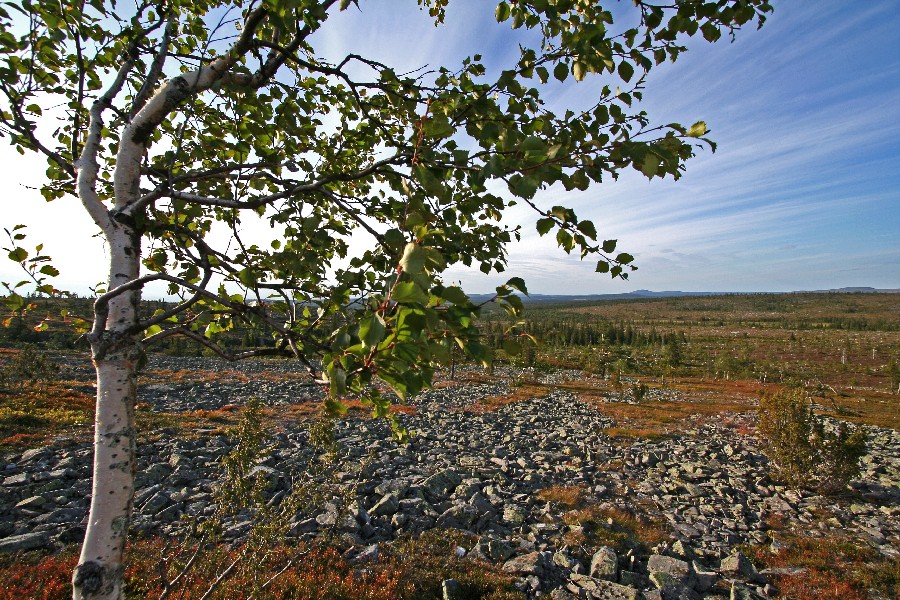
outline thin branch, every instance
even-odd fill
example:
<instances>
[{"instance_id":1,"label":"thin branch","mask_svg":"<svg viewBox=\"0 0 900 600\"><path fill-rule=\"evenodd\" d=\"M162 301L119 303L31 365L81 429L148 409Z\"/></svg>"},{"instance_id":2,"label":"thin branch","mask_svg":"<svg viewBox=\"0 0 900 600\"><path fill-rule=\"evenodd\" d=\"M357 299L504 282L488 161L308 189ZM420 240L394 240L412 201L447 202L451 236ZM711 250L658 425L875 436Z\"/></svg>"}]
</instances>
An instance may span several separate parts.
<instances>
[{"instance_id":1,"label":"thin branch","mask_svg":"<svg viewBox=\"0 0 900 600\"><path fill-rule=\"evenodd\" d=\"M146 321L140 322L133 326L139 330L145 330L183 312L201 300L202 296L201 292L195 292L189 299L166 311ZM207 264L204 270L204 276L198 287L205 289L212 276L212 271Z\"/></svg>"},{"instance_id":2,"label":"thin branch","mask_svg":"<svg viewBox=\"0 0 900 600\"><path fill-rule=\"evenodd\" d=\"M332 174L324 176L314 181L298 185L274 194L259 197L253 200L243 201L196 195L178 191L166 191L156 190L146 195L123 211L128 214L133 214L152 202L164 196L194 204L237 209L253 209L305 192L320 191L323 186L338 181L351 181L365 177L376 172L384 166L402 164L409 156L405 154L397 154L391 157L372 163L369 167L351 174Z\"/></svg>"},{"instance_id":3,"label":"thin branch","mask_svg":"<svg viewBox=\"0 0 900 600\"><path fill-rule=\"evenodd\" d=\"M318 189L318 192L327 197L345 212L350 217L355 221L363 228L378 240L379 243L384 244L384 240L383 235L379 233L375 230L359 216L358 212L353 210L334 194L324 188Z\"/></svg>"},{"instance_id":4,"label":"thin branch","mask_svg":"<svg viewBox=\"0 0 900 600\"><path fill-rule=\"evenodd\" d=\"M169 13L166 26L159 45L159 49L152 63L145 79L133 102L128 117L129 122L141 110L148 100L160 77L165 61L167 57L171 38L175 35L178 22L174 11Z\"/></svg>"},{"instance_id":5,"label":"thin branch","mask_svg":"<svg viewBox=\"0 0 900 600\"><path fill-rule=\"evenodd\" d=\"M206 535L203 535L198 542L197 548L182 570L179 573L172 581L167 581L164 574L162 578L164 587L163 591L159 597L159 600L165 600L172 592L177 584L188 574L195 564L204 546L206 539Z\"/></svg>"},{"instance_id":6,"label":"thin branch","mask_svg":"<svg viewBox=\"0 0 900 600\"><path fill-rule=\"evenodd\" d=\"M208 600L219 586L227 579L240 562L246 557L246 551L241 555L225 570L219 576L210 586L205 594L199 600Z\"/></svg>"},{"instance_id":7,"label":"thin branch","mask_svg":"<svg viewBox=\"0 0 900 600\"><path fill-rule=\"evenodd\" d=\"M112 105L113 99L118 95L135 63L134 52L135 43L131 45L125 62L120 68L113 82L103 95L94 102L89 112L90 117L89 122L88 135L80 157L76 163L78 195L86 209L98 227L105 231L110 227L110 215L100 198L96 190L97 178L99 171L99 165L96 159L99 153L103 126L103 112Z\"/></svg>"}]
</instances>

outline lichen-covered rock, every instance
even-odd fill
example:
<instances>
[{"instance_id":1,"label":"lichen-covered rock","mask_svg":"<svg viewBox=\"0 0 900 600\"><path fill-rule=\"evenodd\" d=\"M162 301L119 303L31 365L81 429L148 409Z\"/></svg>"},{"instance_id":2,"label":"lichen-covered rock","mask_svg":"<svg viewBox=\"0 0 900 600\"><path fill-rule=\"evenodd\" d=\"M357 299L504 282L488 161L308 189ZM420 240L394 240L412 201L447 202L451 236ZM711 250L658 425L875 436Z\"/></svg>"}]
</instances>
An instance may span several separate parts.
<instances>
[{"instance_id":1,"label":"lichen-covered rock","mask_svg":"<svg viewBox=\"0 0 900 600\"><path fill-rule=\"evenodd\" d=\"M618 580L618 557L614 549L607 546L603 546L594 554L591 560L589 575L595 578L614 582Z\"/></svg>"}]
</instances>

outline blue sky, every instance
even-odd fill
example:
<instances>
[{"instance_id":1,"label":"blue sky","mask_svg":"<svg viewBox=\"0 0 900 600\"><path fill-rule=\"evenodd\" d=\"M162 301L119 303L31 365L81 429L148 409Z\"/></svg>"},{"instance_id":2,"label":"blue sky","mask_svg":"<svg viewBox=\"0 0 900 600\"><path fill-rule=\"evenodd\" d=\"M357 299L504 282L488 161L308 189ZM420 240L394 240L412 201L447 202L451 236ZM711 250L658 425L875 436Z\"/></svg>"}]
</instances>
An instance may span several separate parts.
<instances>
[{"instance_id":1,"label":"blue sky","mask_svg":"<svg viewBox=\"0 0 900 600\"><path fill-rule=\"evenodd\" d=\"M535 233L532 214L514 208L508 218L523 225L524 242L511 246L509 270L503 276L491 277L453 268L447 278L462 281L467 290L482 293L513 274L523 276L533 292L555 294L619 293L638 289L704 291L783 291L860 286L900 289L900 34L900 5L893 0L854 2L831 0L781 0L763 29L739 31L736 43L692 41L690 53L650 73L642 106L656 123L706 121L719 148L715 154L706 151L689 163L686 175L677 182L645 179L635 173L576 194L553 188L539 193L542 203L571 205L580 217L593 219L603 237L619 238L620 248L634 254L639 269L626 283L593 273L593 262L581 263ZM350 10L329 21L316 39L318 53L336 58L350 51L373 54L401 69L425 65L454 67L465 55L481 52L492 65L510 64L517 55L513 32L493 22L493 1L465 0L450 3L446 27L435 28L426 14L416 11L414 0L361 2L362 12ZM73 198L46 205L37 193L22 186L39 184L42 167L35 157L23 159L5 147L0 149L2 203L0 226L26 223L37 240L40 228L49 226L48 249L64 273L60 283L81 289L104 278L102 242L89 240L90 224ZM550 91L548 99L555 108L587 101L601 84L587 80L574 86L571 81ZM9 278L9 266L2 264L0 278Z\"/></svg>"}]
</instances>

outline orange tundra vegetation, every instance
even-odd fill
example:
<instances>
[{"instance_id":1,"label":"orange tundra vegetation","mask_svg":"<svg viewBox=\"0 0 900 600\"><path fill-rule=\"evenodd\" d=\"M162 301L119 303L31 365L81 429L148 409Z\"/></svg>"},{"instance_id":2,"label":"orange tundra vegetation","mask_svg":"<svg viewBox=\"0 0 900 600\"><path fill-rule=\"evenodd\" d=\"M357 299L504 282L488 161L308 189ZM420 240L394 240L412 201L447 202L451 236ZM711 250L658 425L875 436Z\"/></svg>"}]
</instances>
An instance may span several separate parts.
<instances>
[{"instance_id":1,"label":"orange tundra vegetation","mask_svg":"<svg viewBox=\"0 0 900 600\"><path fill-rule=\"evenodd\" d=\"M490 600L518 600L524 597L513 587L511 577L501 573L499 568L485 563L458 559L452 550L457 544L470 545L474 542L459 531L438 531L425 533L417 539L403 539L390 548L385 548L377 559L363 564L351 564L333 548L314 547L305 549L285 546L267 549L262 560L242 559L245 548L216 547L201 553L193 568L170 597L196 599L204 595L221 572L237 560L237 567L212 594L212 598L243 598L264 586L254 597L261 599L287 598L333 600L424 600L441 598L441 581L451 577L458 581L465 596ZM45 556L37 554L26 555L22 563L14 563L8 556L0 560L0 578L5 582L0 591L0 600L63 600L71 597L71 572L77 561L76 555L69 551L62 554ZM157 598L164 590L160 573L165 572L169 580L174 579L195 551L194 547L171 547L158 537L133 542L128 550L133 561L125 573L126 596L137 598Z\"/></svg>"}]
</instances>

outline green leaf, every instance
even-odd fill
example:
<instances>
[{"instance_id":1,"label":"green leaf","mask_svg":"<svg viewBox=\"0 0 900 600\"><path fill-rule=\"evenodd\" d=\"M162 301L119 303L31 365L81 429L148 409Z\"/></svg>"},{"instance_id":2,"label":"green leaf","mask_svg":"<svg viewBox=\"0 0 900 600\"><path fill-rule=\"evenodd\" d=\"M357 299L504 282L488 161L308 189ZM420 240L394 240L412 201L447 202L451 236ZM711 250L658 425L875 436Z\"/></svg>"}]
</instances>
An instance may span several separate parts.
<instances>
[{"instance_id":1,"label":"green leaf","mask_svg":"<svg viewBox=\"0 0 900 600\"><path fill-rule=\"evenodd\" d=\"M585 63L579 61L574 63L573 68L573 74L576 81L582 81L585 77L588 71L587 66Z\"/></svg>"},{"instance_id":2,"label":"green leaf","mask_svg":"<svg viewBox=\"0 0 900 600\"><path fill-rule=\"evenodd\" d=\"M547 147L545 141L536 136L530 136L525 138L519 146L519 149L528 152L539 152L543 155L546 151Z\"/></svg>"},{"instance_id":3,"label":"green leaf","mask_svg":"<svg viewBox=\"0 0 900 600\"><path fill-rule=\"evenodd\" d=\"M400 262L400 265L404 272L412 274L418 274L423 272L425 263L428 255L424 247L414 242L410 242L406 246Z\"/></svg>"},{"instance_id":4,"label":"green leaf","mask_svg":"<svg viewBox=\"0 0 900 600\"><path fill-rule=\"evenodd\" d=\"M608 240L604 240L601 248L604 253L610 253L614 251L617 245L617 240L613 239Z\"/></svg>"},{"instance_id":5,"label":"green leaf","mask_svg":"<svg viewBox=\"0 0 900 600\"><path fill-rule=\"evenodd\" d=\"M533 198L540 184L540 180L533 176L526 176L516 175L511 177L508 186L510 191L517 196L525 199L529 199Z\"/></svg>"},{"instance_id":6,"label":"green leaf","mask_svg":"<svg viewBox=\"0 0 900 600\"><path fill-rule=\"evenodd\" d=\"M361 320L359 326L359 337L365 346L371 348L377 346L384 338L386 327L385 320L378 314L373 314Z\"/></svg>"},{"instance_id":7,"label":"green leaf","mask_svg":"<svg viewBox=\"0 0 900 600\"><path fill-rule=\"evenodd\" d=\"M413 282L405 282L395 285L391 293L391 299L399 303L416 303L425 304L428 300L427 296L420 286Z\"/></svg>"},{"instance_id":8,"label":"green leaf","mask_svg":"<svg viewBox=\"0 0 900 600\"><path fill-rule=\"evenodd\" d=\"M450 123L448 119L445 115L435 115L424 122L423 129L423 135L427 138L443 138L452 136L455 132L455 128Z\"/></svg>"},{"instance_id":9,"label":"green leaf","mask_svg":"<svg viewBox=\"0 0 900 600\"><path fill-rule=\"evenodd\" d=\"M522 350L522 344L516 340L507 338L502 340L502 345L504 352L511 356L516 356L520 354Z\"/></svg>"},{"instance_id":10,"label":"green leaf","mask_svg":"<svg viewBox=\"0 0 900 600\"><path fill-rule=\"evenodd\" d=\"M506 286L514 289L526 295L529 295L523 279L519 277L513 277L506 282Z\"/></svg>"},{"instance_id":11,"label":"green leaf","mask_svg":"<svg viewBox=\"0 0 900 600\"><path fill-rule=\"evenodd\" d=\"M346 393L346 388L347 374L345 370L334 363L329 363L327 370L327 374L330 385L330 395L333 397L337 397Z\"/></svg>"},{"instance_id":12,"label":"green leaf","mask_svg":"<svg viewBox=\"0 0 900 600\"><path fill-rule=\"evenodd\" d=\"M567 64L563 62L559 62L555 67L553 73L555 78L561 82L565 81L569 74L569 69Z\"/></svg>"},{"instance_id":13,"label":"green leaf","mask_svg":"<svg viewBox=\"0 0 900 600\"><path fill-rule=\"evenodd\" d=\"M455 286L451 286L443 289L443 290L440 294L441 298L457 305L466 305L469 301L468 297L461 288Z\"/></svg>"},{"instance_id":14,"label":"green leaf","mask_svg":"<svg viewBox=\"0 0 900 600\"><path fill-rule=\"evenodd\" d=\"M502 2L497 5L495 12L495 17L498 22L502 22L508 19L510 15L510 6L506 2Z\"/></svg>"},{"instance_id":15,"label":"green leaf","mask_svg":"<svg viewBox=\"0 0 900 600\"><path fill-rule=\"evenodd\" d=\"M517 296L514 295L510 296L505 296L499 300L503 309L509 314L513 316L517 316L521 314L524 309L524 306L521 298Z\"/></svg>"},{"instance_id":16,"label":"green leaf","mask_svg":"<svg viewBox=\"0 0 900 600\"><path fill-rule=\"evenodd\" d=\"M573 249L574 245L574 240L571 234L567 231L563 229L559 229L556 238L559 246L565 250L568 253Z\"/></svg>"},{"instance_id":17,"label":"green leaf","mask_svg":"<svg viewBox=\"0 0 900 600\"><path fill-rule=\"evenodd\" d=\"M577 228L580 232L590 239L595 240L597 236L596 228L592 221L586 220L578 223Z\"/></svg>"},{"instance_id":18,"label":"green leaf","mask_svg":"<svg viewBox=\"0 0 900 600\"><path fill-rule=\"evenodd\" d=\"M254 270L249 268L246 268L238 272L238 278L241 283L248 287L254 287L258 282L257 278L257 274Z\"/></svg>"},{"instance_id":19,"label":"green leaf","mask_svg":"<svg viewBox=\"0 0 900 600\"><path fill-rule=\"evenodd\" d=\"M60 273L56 268L50 265L43 265L39 271L43 274L54 277L59 275Z\"/></svg>"},{"instance_id":20,"label":"green leaf","mask_svg":"<svg viewBox=\"0 0 900 600\"><path fill-rule=\"evenodd\" d=\"M384 243L392 248L399 249L405 240L403 233L399 229L393 228L386 231L383 235Z\"/></svg>"},{"instance_id":21,"label":"green leaf","mask_svg":"<svg viewBox=\"0 0 900 600\"><path fill-rule=\"evenodd\" d=\"M597 262L597 265L595 271L599 273L608 273L610 270L610 266L608 262L602 260Z\"/></svg>"},{"instance_id":22,"label":"green leaf","mask_svg":"<svg viewBox=\"0 0 900 600\"><path fill-rule=\"evenodd\" d=\"M28 257L28 252L22 248L17 247L8 253L9 259L15 262L21 262L25 261Z\"/></svg>"},{"instance_id":23,"label":"green leaf","mask_svg":"<svg viewBox=\"0 0 900 600\"><path fill-rule=\"evenodd\" d=\"M542 218L537 221L536 226L538 233L542 236L549 232L554 226L555 226L556 222L553 218L548 217Z\"/></svg>"},{"instance_id":24,"label":"green leaf","mask_svg":"<svg viewBox=\"0 0 900 600\"><path fill-rule=\"evenodd\" d=\"M659 165L659 159L654 153L648 153L645 158L641 167L641 171L646 177L651 178L657 173Z\"/></svg>"},{"instance_id":25,"label":"green leaf","mask_svg":"<svg viewBox=\"0 0 900 600\"><path fill-rule=\"evenodd\" d=\"M618 67L618 73L624 82L629 82L634 74L634 67L630 63L626 61L622 61Z\"/></svg>"},{"instance_id":26,"label":"green leaf","mask_svg":"<svg viewBox=\"0 0 900 600\"><path fill-rule=\"evenodd\" d=\"M708 132L707 124L703 121L698 121L691 126L687 131L687 135L691 137L700 137L707 134Z\"/></svg>"},{"instance_id":27,"label":"green leaf","mask_svg":"<svg viewBox=\"0 0 900 600\"><path fill-rule=\"evenodd\" d=\"M615 260L619 263L626 264L630 263L634 260L633 256L627 253L621 253L617 255Z\"/></svg>"}]
</instances>

